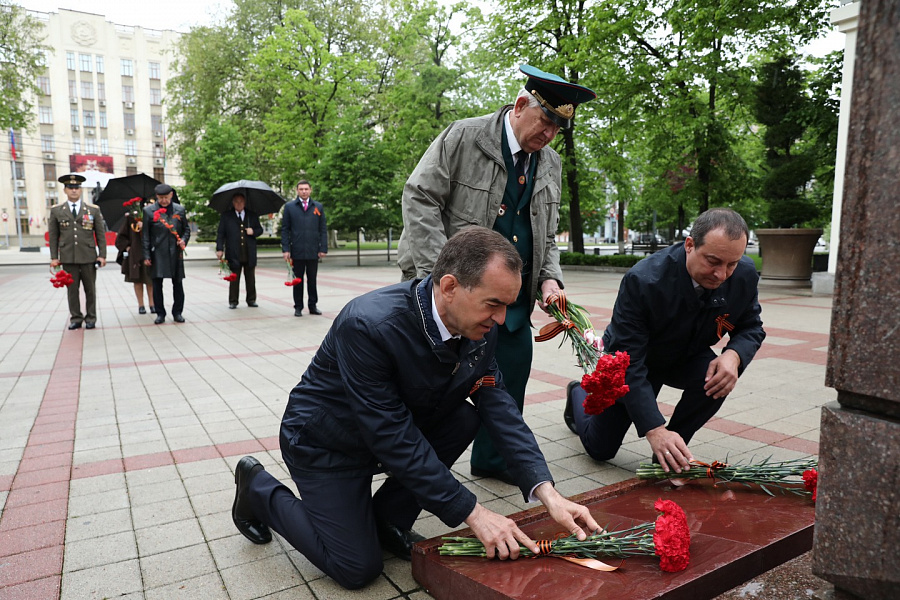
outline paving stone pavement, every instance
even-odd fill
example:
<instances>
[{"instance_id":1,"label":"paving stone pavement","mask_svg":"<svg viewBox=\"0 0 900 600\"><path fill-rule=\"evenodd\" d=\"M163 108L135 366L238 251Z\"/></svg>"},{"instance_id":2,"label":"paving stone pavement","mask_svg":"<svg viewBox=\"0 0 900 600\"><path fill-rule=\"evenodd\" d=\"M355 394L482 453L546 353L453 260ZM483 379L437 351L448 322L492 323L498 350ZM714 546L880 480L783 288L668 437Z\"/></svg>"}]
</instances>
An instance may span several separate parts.
<instances>
[{"instance_id":1,"label":"paving stone pavement","mask_svg":"<svg viewBox=\"0 0 900 600\"><path fill-rule=\"evenodd\" d=\"M0 251L0 488L0 597L7 599L83 598L166 599L430 599L412 577L409 564L385 554L384 574L365 590L350 592L339 587L279 538L267 546L253 546L236 531L230 519L234 466L243 454L253 454L276 476L293 488L278 449L278 428L289 390L296 384L336 314L352 297L399 280L399 270L381 253L367 253L357 267L355 255L328 255L318 272L321 316L293 317L291 292L283 285L285 274L277 259L263 259L257 273L259 308L228 309L226 284L218 275L209 249L196 245L187 264L185 324L153 325L153 314L139 315L131 285L124 282L114 263L98 273L98 328L67 331L66 293L49 285L46 256L22 261L15 251ZM760 294L768 339L717 417L697 434L691 450L699 460L791 459L818 454L820 407L837 395L823 385L832 301L792 291L763 289ZM631 478L639 462L649 459L649 445L631 430L616 459L603 463L588 458L562 421L565 385L581 374L568 347L553 341L536 344L524 415L546 455L558 488L568 496ZM601 330L610 317L621 273L566 269L566 293L592 313L594 325ZM486 507L508 515L527 507L518 490L503 483L470 476L467 451L453 470ZM424 513L414 528L428 538L450 532L437 518ZM670 413L679 395L665 388L660 398L664 412ZM536 311L536 327L550 320Z\"/></svg>"}]
</instances>

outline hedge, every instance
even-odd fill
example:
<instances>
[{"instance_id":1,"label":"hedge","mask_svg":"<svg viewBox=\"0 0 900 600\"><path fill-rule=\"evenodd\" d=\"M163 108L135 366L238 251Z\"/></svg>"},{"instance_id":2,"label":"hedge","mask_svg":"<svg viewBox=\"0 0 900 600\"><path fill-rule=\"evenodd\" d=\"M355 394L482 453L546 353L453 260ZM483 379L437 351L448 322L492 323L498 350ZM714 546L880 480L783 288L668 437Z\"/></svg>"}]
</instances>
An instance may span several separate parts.
<instances>
[{"instance_id":1,"label":"hedge","mask_svg":"<svg viewBox=\"0 0 900 600\"><path fill-rule=\"evenodd\" d=\"M577 265L598 266L619 267L630 268L645 257L641 256L631 255L599 255L565 252L560 253L560 265Z\"/></svg>"}]
</instances>

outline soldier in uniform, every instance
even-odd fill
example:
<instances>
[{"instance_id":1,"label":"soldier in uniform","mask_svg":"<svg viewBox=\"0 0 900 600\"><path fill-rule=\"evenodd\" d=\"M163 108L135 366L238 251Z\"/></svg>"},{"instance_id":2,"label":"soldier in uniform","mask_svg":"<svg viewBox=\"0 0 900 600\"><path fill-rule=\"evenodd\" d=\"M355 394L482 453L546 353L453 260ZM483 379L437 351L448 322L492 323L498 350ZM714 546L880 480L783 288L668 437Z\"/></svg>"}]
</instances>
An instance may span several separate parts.
<instances>
[{"instance_id":1,"label":"soldier in uniform","mask_svg":"<svg viewBox=\"0 0 900 600\"><path fill-rule=\"evenodd\" d=\"M106 263L106 228L99 208L81 200L81 185L85 178L77 174L68 174L58 178L59 182L64 184L67 201L52 207L49 220L49 242L52 267L62 266L73 277L73 283L67 288L70 317L69 330L78 329L84 324L86 329L93 329L96 325L96 265L103 267ZM79 289L83 285L86 299L85 313L81 311Z\"/></svg>"}]
</instances>

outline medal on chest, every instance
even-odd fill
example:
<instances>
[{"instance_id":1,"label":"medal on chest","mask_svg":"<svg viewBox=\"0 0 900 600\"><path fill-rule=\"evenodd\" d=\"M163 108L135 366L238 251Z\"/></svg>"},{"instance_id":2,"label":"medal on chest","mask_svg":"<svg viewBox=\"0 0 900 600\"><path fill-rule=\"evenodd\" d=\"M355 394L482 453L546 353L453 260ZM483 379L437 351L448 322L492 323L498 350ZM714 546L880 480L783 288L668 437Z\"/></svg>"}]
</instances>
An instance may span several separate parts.
<instances>
[{"instance_id":1,"label":"medal on chest","mask_svg":"<svg viewBox=\"0 0 900 600\"><path fill-rule=\"evenodd\" d=\"M501 217L504 216L506 212L506 208L507 208L505 204L501 204L497 215Z\"/></svg>"}]
</instances>

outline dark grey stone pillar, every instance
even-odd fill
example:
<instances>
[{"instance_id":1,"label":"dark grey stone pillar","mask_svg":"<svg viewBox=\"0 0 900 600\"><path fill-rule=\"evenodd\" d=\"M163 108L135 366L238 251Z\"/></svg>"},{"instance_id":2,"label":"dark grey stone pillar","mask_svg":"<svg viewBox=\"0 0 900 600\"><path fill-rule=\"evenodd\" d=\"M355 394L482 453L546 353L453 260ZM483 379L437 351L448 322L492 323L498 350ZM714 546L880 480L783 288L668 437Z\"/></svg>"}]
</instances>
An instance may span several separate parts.
<instances>
[{"instance_id":1,"label":"dark grey stone pillar","mask_svg":"<svg viewBox=\"0 0 900 600\"><path fill-rule=\"evenodd\" d=\"M900 191L900 4L894 0L862 0L860 12L839 252L826 383L838 390L838 401L823 408L820 448L820 474L813 553L813 573L835 584L835 598L883 600L900 598L900 412Z\"/></svg>"}]
</instances>

